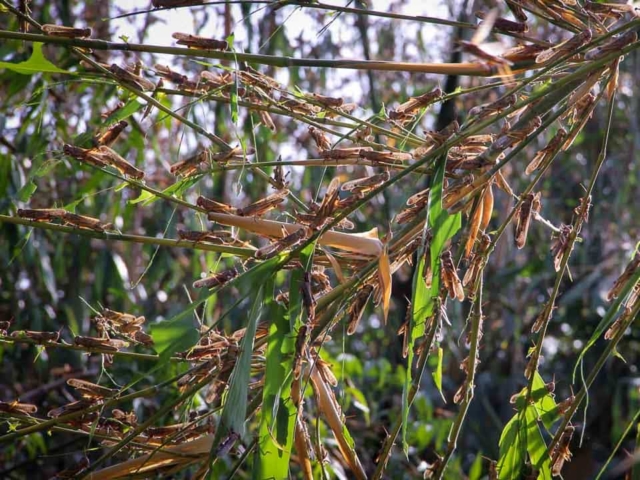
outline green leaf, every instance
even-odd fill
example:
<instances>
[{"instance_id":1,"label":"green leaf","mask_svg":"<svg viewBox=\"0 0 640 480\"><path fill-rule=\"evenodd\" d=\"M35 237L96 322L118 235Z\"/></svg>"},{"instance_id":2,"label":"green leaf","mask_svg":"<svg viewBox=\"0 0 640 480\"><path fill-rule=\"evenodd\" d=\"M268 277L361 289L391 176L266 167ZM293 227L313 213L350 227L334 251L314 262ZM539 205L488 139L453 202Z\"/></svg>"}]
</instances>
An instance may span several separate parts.
<instances>
[{"instance_id":1,"label":"green leaf","mask_svg":"<svg viewBox=\"0 0 640 480\"><path fill-rule=\"evenodd\" d=\"M183 195L186 190L187 190L201 179L202 175L198 174L187 177L176 182L165 189L161 193L179 198ZM138 197L129 201L130 204L138 204L140 203L145 206L149 205L162 198L147 190L143 190Z\"/></svg>"},{"instance_id":2,"label":"green leaf","mask_svg":"<svg viewBox=\"0 0 640 480\"><path fill-rule=\"evenodd\" d=\"M403 390L402 427L402 441L404 452L408 453L408 446L406 438L409 408L408 394L412 381L412 369L414 357L414 347L417 340L424 336L425 332L427 319L433 314L435 301L439 293L440 285L440 256L448 240L452 238L461 227L461 214L450 215L442 206L442 195L446 161L446 154L439 161L437 170L432 180L429 201L428 216L425 226L424 234L430 228L433 235L430 246L430 259L425 259L424 246L419 249L418 255L419 261L413 277L413 288L409 334L408 363ZM425 264L426 260L431 262L432 280L431 289L427 288L424 280ZM440 357L434 376L438 375L437 370L442 368ZM440 384L436 383L442 396L441 373L440 371Z\"/></svg>"},{"instance_id":3,"label":"green leaf","mask_svg":"<svg viewBox=\"0 0 640 480\"><path fill-rule=\"evenodd\" d=\"M63 73L73 75L73 73L67 71L59 68L45 58L42 51L43 44L35 42L33 45L33 51L29 59L20 63L0 62L0 68L5 68L14 71L19 74L26 75L31 75L41 73Z\"/></svg>"},{"instance_id":4,"label":"green leaf","mask_svg":"<svg viewBox=\"0 0 640 480\"><path fill-rule=\"evenodd\" d=\"M266 364L263 393L262 412L258 439L259 446L254 464L253 479L284 479L288 477L290 458L293 445L294 429L297 411L291 399L291 392L293 361L293 354L295 347L295 341L286 309L274 301L272 295L274 289L272 283L266 287L270 295L266 302L267 309L270 322L268 342L266 353Z\"/></svg>"},{"instance_id":5,"label":"green leaf","mask_svg":"<svg viewBox=\"0 0 640 480\"><path fill-rule=\"evenodd\" d=\"M521 478L521 470L524 464L525 457L524 455L526 450L522 444L521 427L520 414L517 412L504 428L499 441L499 457L497 466L500 480L515 480Z\"/></svg>"},{"instance_id":6,"label":"green leaf","mask_svg":"<svg viewBox=\"0 0 640 480\"><path fill-rule=\"evenodd\" d=\"M110 125L116 123L129 117L143 108L146 104L139 102L138 97L134 97L125 104L125 106L119 109L114 112L104 121L104 125Z\"/></svg>"},{"instance_id":7,"label":"green leaf","mask_svg":"<svg viewBox=\"0 0 640 480\"><path fill-rule=\"evenodd\" d=\"M546 429L551 430L553 423L558 419L557 410L557 405L555 399L547 389L544 380L536 370L534 375L532 396L537 414L541 419Z\"/></svg>"},{"instance_id":8,"label":"green leaf","mask_svg":"<svg viewBox=\"0 0 640 480\"><path fill-rule=\"evenodd\" d=\"M198 340L198 333L192 321L191 317L180 317L169 320L152 324L150 332L154 342L154 348L160 355L169 357L176 352L185 350L194 345Z\"/></svg>"},{"instance_id":9,"label":"green leaf","mask_svg":"<svg viewBox=\"0 0 640 480\"><path fill-rule=\"evenodd\" d=\"M27 202L35 192L37 188L36 184L31 180L30 180L17 192L16 196L17 200L23 202Z\"/></svg>"},{"instance_id":10,"label":"green leaf","mask_svg":"<svg viewBox=\"0 0 640 480\"><path fill-rule=\"evenodd\" d=\"M482 457L481 452L479 452L473 462L470 468L469 473L469 480L480 480L482 473Z\"/></svg>"},{"instance_id":11,"label":"green leaf","mask_svg":"<svg viewBox=\"0 0 640 480\"><path fill-rule=\"evenodd\" d=\"M212 449L216 448L219 442L226 436L232 433L236 433L242 438L245 433L245 424L248 399L248 391L251 374L251 362L257 325L262 312L264 299L263 295L264 287L260 286L252 306L244 336L240 344L240 352L229 381L229 390L221 416L220 422L216 434L216 441L213 442Z\"/></svg>"},{"instance_id":12,"label":"green leaf","mask_svg":"<svg viewBox=\"0 0 640 480\"><path fill-rule=\"evenodd\" d=\"M546 452L547 447L537 423L537 413L535 408L531 406L525 410L526 426L526 432L525 436L526 440L527 448L531 463L538 472L538 480L552 480L550 464L550 459Z\"/></svg>"},{"instance_id":13,"label":"green leaf","mask_svg":"<svg viewBox=\"0 0 640 480\"><path fill-rule=\"evenodd\" d=\"M437 364L436 368L432 374L434 382L444 401L446 402L443 392L442 387L442 377L443 359L444 349L440 346L438 347Z\"/></svg>"}]
</instances>

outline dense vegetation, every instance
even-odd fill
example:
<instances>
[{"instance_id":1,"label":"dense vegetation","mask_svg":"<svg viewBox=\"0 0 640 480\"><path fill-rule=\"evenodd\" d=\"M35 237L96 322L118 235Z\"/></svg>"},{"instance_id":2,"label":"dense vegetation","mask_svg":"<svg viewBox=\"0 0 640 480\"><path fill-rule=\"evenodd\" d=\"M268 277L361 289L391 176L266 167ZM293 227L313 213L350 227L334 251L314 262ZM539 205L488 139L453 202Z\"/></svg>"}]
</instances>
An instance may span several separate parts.
<instances>
[{"instance_id":1,"label":"dense vegetation","mask_svg":"<svg viewBox=\"0 0 640 480\"><path fill-rule=\"evenodd\" d=\"M0 1L0 478L207 478L541 478L638 477L640 255L638 79L640 71L637 11L631 6L578 0L486 2L396 2L319 3L302 1L220 2L154 0L146 9L121 2Z\"/></svg>"}]
</instances>

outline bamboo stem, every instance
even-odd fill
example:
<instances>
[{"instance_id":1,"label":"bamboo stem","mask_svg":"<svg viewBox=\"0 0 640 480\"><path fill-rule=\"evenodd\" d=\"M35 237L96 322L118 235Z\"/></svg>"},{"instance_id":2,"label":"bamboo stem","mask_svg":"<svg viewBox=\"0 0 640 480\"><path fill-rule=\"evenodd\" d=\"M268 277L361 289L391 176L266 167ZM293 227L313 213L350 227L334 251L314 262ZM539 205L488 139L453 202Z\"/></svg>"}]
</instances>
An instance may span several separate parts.
<instances>
[{"instance_id":1,"label":"bamboo stem","mask_svg":"<svg viewBox=\"0 0 640 480\"><path fill-rule=\"evenodd\" d=\"M423 63L380 61L366 61L351 59L332 60L328 59L295 58L284 56L275 56L235 52L226 52L130 43L124 43L93 39L64 38L41 34L24 33L0 30L0 39L10 39L98 50L156 53L196 58L206 58L231 61L245 62L289 68L294 67L314 67L342 69L385 71L393 71L450 75L461 75L487 77L496 74L496 70L486 64L478 63Z\"/></svg>"}]
</instances>

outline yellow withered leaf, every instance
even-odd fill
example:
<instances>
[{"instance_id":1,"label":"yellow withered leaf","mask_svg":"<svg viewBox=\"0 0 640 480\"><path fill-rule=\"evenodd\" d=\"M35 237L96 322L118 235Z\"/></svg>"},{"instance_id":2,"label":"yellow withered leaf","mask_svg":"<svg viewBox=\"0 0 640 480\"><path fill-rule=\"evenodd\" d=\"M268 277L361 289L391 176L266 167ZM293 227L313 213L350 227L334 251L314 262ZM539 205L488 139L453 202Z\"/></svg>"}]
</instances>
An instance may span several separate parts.
<instances>
[{"instance_id":1,"label":"yellow withered leaf","mask_svg":"<svg viewBox=\"0 0 640 480\"><path fill-rule=\"evenodd\" d=\"M382 300L384 319L385 325L387 322L392 290L392 274L387 246L386 244L379 258L379 262L378 274L382 296Z\"/></svg>"}]
</instances>

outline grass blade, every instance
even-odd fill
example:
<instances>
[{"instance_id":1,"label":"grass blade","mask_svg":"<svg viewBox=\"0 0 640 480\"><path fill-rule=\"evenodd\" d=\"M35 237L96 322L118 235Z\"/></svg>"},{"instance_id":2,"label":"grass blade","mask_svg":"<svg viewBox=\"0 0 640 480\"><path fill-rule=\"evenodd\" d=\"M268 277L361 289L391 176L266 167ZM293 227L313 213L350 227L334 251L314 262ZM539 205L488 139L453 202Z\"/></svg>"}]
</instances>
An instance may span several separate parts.
<instances>
[{"instance_id":1,"label":"grass blade","mask_svg":"<svg viewBox=\"0 0 640 480\"><path fill-rule=\"evenodd\" d=\"M414 348L416 340L424 336L426 327L426 320L433 314L435 301L439 294L440 284L440 256L447 241L454 236L461 226L461 214L450 215L442 206L442 194L446 160L446 155L440 159L436 173L433 178L429 202L428 218L425 224L425 234L429 227L433 233L430 248L431 255L429 259L433 276L431 288L427 288L423 279L426 267L425 262L424 247L423 245L418 253L419 262L414 274L409 338L408 363L403 392L402 423L402 444L406 455L408 451L408 445L406 441L407 426L409 407L408 393L412 382L412 366L414 358Z\"/></svg>"}]
</instances>

